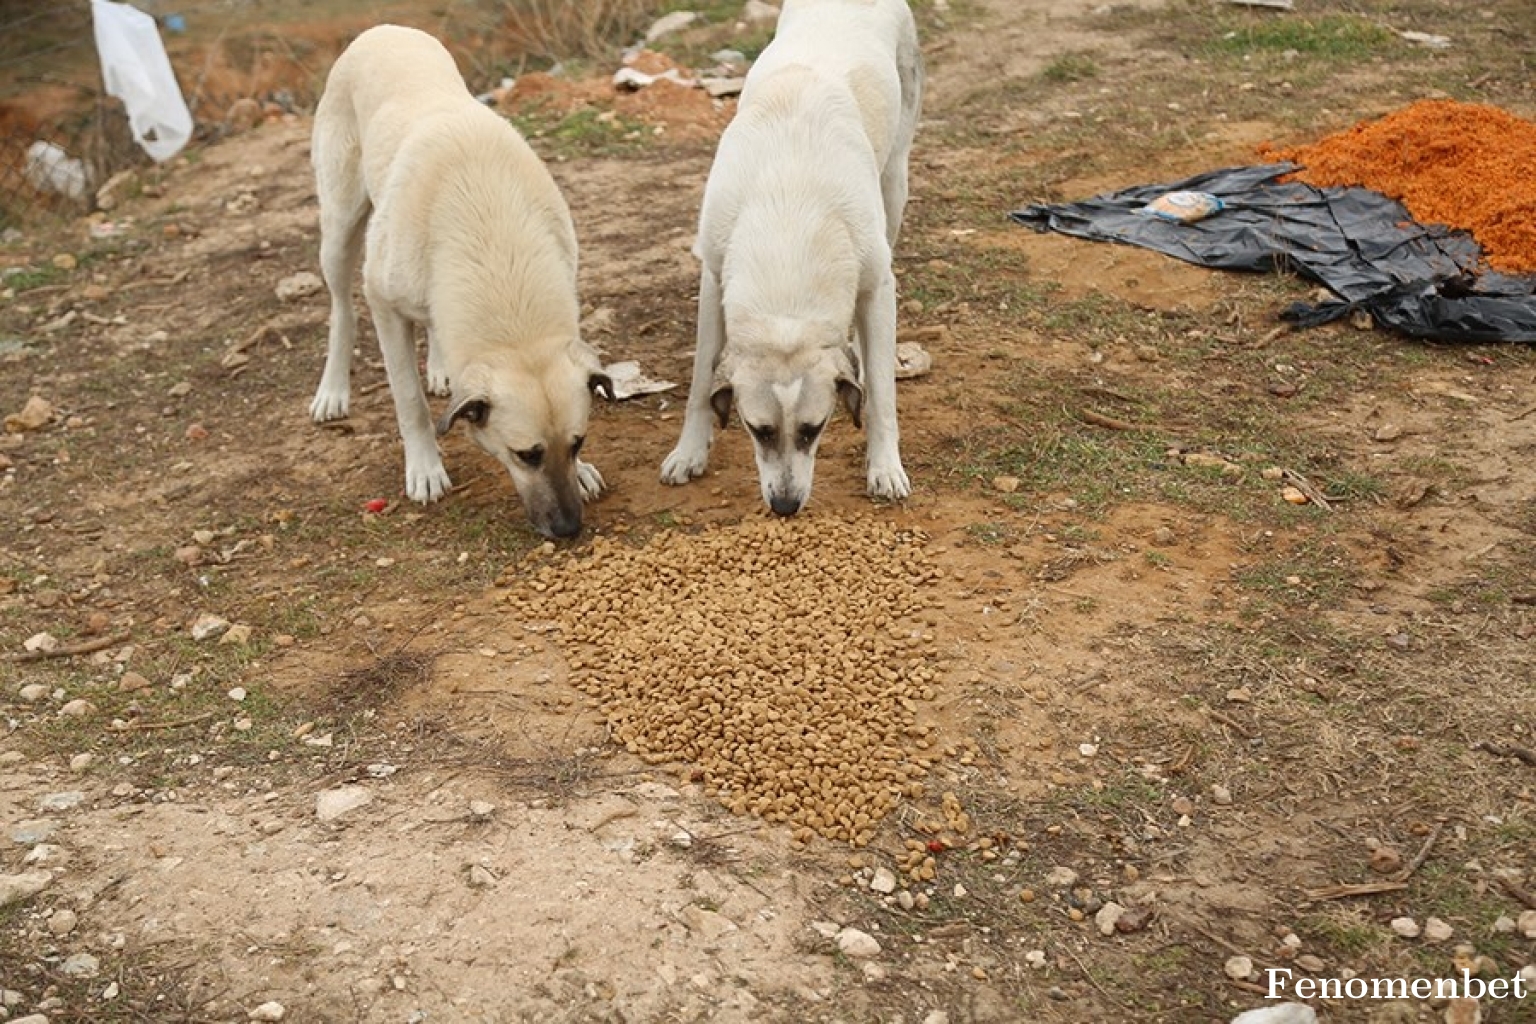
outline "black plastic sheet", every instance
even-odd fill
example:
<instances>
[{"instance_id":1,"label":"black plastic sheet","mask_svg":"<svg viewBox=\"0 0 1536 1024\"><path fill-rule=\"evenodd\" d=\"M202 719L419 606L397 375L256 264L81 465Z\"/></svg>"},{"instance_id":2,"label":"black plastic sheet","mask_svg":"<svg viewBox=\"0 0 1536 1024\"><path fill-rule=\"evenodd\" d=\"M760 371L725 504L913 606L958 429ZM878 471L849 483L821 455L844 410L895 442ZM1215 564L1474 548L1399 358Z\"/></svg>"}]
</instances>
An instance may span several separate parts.
<instances>
[{"instance_id":1,"label":"black plastic sheet","mask_svg":"<svg viewBox=\"0 0 1536 1024\"><path fill-rule=\"evenodd\" d=\"M1515 277L1485 270L1480 247L1468 233L1416 222L1402 205L1367 188L1318 188L1297 182L1280 183L1277 179L1299 168L1292 163L1220 169L1174 183L1144 185L1074 203L1030 206L1011 215L1014 220L1043 232L1054 231L1081 238L1140 245L1204 267L1242 271L1290 270L1323 284L1339 299L1314 305L1296 304L1281 313L1282 318L1303 326L1319 325L1362 309L1383 325L1415 337L1468 342L1536 342L1536 277ZM1154 198L1175 191L1208 192L1221 198L1226 209L1202 221L1179 224L1137 212Z\"/></svg>"}]
</instances>

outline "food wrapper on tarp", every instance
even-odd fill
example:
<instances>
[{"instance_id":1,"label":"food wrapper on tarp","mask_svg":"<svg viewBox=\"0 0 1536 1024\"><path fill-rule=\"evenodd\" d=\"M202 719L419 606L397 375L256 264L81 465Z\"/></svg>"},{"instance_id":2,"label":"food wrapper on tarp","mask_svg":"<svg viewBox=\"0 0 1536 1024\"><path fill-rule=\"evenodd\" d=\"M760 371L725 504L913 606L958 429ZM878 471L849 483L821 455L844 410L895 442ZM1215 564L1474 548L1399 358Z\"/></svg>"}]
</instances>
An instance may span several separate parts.
<instances>
[{"instance_id":1,"label":"food wrapper on tarp","mask_svg":"<svg viewBox=\"0 0 1536 1024\"><path fill-rule=\"evenodd\" d=\"M1299 169L1296 164L1278 163L1216 170L1178 182L1140 186L1074 203L1033 205L1013 213L1012 219L1042 232L1053 231L1090 240L1121 242L1152 249L1198 265L1227 270L1258 271L1291 270L1322 284L1339 297L1337 301L1289 307L1281 317L1303 326L1315 326L1363 309L1381 324L1419 338L1472 342L1536 342L1536 277L1519 277L1488 271L1476 242L1469 234L1439 225L1418 224L1401 204L1364 187L1324 188L1278 180ZM1188 224L1145 215L1143 208L1170 192L1204 192L1220 198L1221 212Z\"/></svg>"}]
</instances>

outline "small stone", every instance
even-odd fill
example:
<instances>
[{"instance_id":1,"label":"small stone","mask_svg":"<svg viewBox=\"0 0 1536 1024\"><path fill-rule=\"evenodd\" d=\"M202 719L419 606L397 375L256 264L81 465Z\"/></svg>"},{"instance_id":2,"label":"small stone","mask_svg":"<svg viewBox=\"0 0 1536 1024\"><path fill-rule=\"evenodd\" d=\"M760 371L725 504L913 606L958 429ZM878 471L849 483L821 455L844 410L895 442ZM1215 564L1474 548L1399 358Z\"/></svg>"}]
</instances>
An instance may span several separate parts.
<instances>
[{"instance_id":1,"label":"small stone","mask_svg":"<svg viewBox=\"0 0 1536 1024\"><path fill-rule=\"evenodd\" d=\"M869 884L870 889L878 893L889 895L895 891L897 886L897 879L895 874L885 866L877 868Z\"/></svg>"},{"instance_id":2,"label":"small stone","mask_svg":"<svg viewBox=\"0 0 1536 1024\"><path fill-rule=\"evenodd\" d=\"M27 638L23 643L24 651L31 653L48 653L57 649L59 642L56 637L46 632L39 632Z\"/></svg>"},{"instance_id":3,"label":"small stone","mask_svg":"<svg viewBox=\"0 0 1536 1024\"><path fill-rule=\"evenodd\" d=\"M1483 1018L1479 1001L1472 998L1459 998L1450 1000L1445 1009L1444 1018L1446 1024L1480 1024Z\"/></svg>"},{"instance_id":4,"label":"small stone","mask_svg":"<svg viewBox=\"0 0 1536 1024\"><path fill-rule=\"evenodd\" d=\"M12 842L25 846L35 846L48 840L56 828L56 822L48 819L31 819L18 822L9 827L8 835ZM1509 930L1513 931L1513 921Z\"/></svg>"},{"instance_id":5,"label":"small stone","mask_svg":"<svg viewBox=\"0 0 1536 1024\"><path fill-rule=\"evenodd\" d=\"M227 620L215 615L205 613L199 616L191 628L191 634L194 640L203 641L220 635L230 628L230 624Z\"/></svg>"},{"instance_id":6,"label":"small stone","mask_svg":"<svg viewBox=\"0 0 1536 1024\"><path fill-rule=\"evenodd\" d=\"M1402 632L1394 632L1387 635L1386 640L1387 645L1399 651L1408 651L1412 645L1411 637L1408 633Z\"/></svg>"},{"instance_id":7,"label":"small stone","mask_svg":"<svg viewBox=\"0 0 1536 1024\"><path fill-rule=\"evenodd\" d=\"M1265 467L1261 472L1261 478L1267 481L1277 481L1283 479L1285 475L1285 469L1275 466Z\"/></svg>"},{"instance_id":8,"label":"small stone","mask_svg":"<svg viewBox=\"0 0 1536 1024\"><path fill-rule=\"evenodd\" d=\"M1195 810L1193 802L1187 797L1182 795L1174 798L1171 802L1171 808L1175 814L1182 816L1188 816L1193 814Z\"/></svg>"},{"instance_id":9,"label":"small stone","mask_svg":"<svg viewBox=\"0 0 1536 1024\"><path fill-rule=\"evenodd\" d=\"M276 297L281 301L287 302L296 301L318 293L323 287L323 283L317 275L307 271L295 274L280 280L275 289Z\"/></svg>"},{"instance_id":10,"label":"small stone","mask_svg":"<svg viewBox=\"0 0 1536 1024\"><path fill-rule=\"evenodd\" d=\"M482 800L475 800L470 802L469 807L470 814L476 818L488 818L496 809L496 805L492 803Z\"/></svg>"},{"instance_id":11,"label":"small stone","mask_svg":"<svg viewBox=\"0 0 1536 1024\"><path fill-rule=\"evenodd\" d=\"M1394 442L1402 437L1403 431L1401 427L1395 424L1387 423L1377 428L1373 435L1373 439L1379 442Z\"/></svg>"},{"instance_id":12,"label":"small stone","mask_svg":"<svg viewBox=\"0 0 1536 1024\"><path fill-rule=\"evenodd\" d=\"M1253 962L1249 957L1242 955L1234 955L1226 960L1223 968L1226 975L1233 980L1246 980L1252 975L1254 967Z\"/></svg>"},{"instance_id":13,"label":"small stone","mask_svg":"<svg viewBox=\"0 0 1536 1024\"><path fill-rule=\"evenodd\" d=\"M497 878L490 870L476 863L469 868L467 879L468 885L472 888L491 888L496 884Z\"/></svg>"},{"instance_id":14,"label":"small stone","mask_svg":"<svg viewBox=\"0 0 1536 1024\"><path fill-rule=\"evenodd\" d=\"M1245 687L1237 687L1226 692L1225 697L1228 702L1241 704L1250 703L1253 699L1252 691Z\"/></svg>"},{"instance_id":15,"label":"small stone","mask_svg":"<svg viewBox=\"0 0 1536 1024\"><path fill-rule=\"evenodd\" d=\"M1068 888L1072 886L1078 881L1079 875L1075 870L1064 866L1056 866L1048 873L1045 880L1047 885L1057 888Z\"/></svg>"},{"instance_id":16,"label":"small stone","mask_svg":"<svg viewBox=\"0 0 1536 1024\"><path fill-rule=\"evenodd\" d=\"M242 687L237 686L229 690L227 693L228 698L237 702L243 702L247 696L247 691Z\"/></svg>"},{"instance_id":17,"label":"small stone","mask_svg":"<svg viewBox=\"0 0 1536 1024\"><path fill-rule=\"evenodd\" d=\"M1084 743L1079 745L1079 753L1082 758L1089 759L1095 756L1098 752L1098 744Z\"/></svg>"},{"instance_id":18,"label":"small stone","mask_svg":"<svg viewBox=\"0 0 1536 1024\"><path fill-rule=\"evenodd\" d=\"M60 972L70 977L89 978L95 977L99 972L99 961L97 957L91 954L82 952L70 955L64 959L59 968Z\"/></svg>"},{"instance_id":19,"label":"small stone","mask_svg":"<svg viewBox=\"0 0 1536 1024\"><path fill-rule=\"evenodd\" d=\"M883 949L874 937L863 931L846 926L838 932L835 939L837 947L844 955L857 958L877 957Z\"/></svg>"},{"instance_id":20,"label":"small stone","mask_svg":"<svg viewBox=\"0 0 1536 1024\"><path fill-rule=\"evenodd\" d=\"M872 961L866 961L862 967L862 972L866 981L874 983L886 980L888 976L887 970L881 965Z\"/></svg>"},{"instance_id":21,"label":"small stone","mask_svg":"<svg viewBox=\"0 0 1536 1024\"><path fill-rule=\"evenodd\" d=\"M249 1021L274 1022L283 1020L287 1010L282 1003L275 1001L268 1001L251 1010L248 1016Z\"/></svg>"},{"instance_id":22,"label":"small stone","mask_svg":"<svg viewBox=\"0 0 1536 1024\"><path fill-rule=\"evenodd\" d=\"M21 687L17 694L21 700L30 703L34 703L47 697L50 692L50 686L40 683L32 683Z\"/></svg>"},{"instance_id":23,"label":"small stone","mask_svg":"<svg viewBox=\"0 0 1536 1024\"><path fill-rule=\"evenodd\" d=\"M18 901L38 895L55 877L44 870L26 870L19 875L0 875L0 907L7 907Z\"/></svg>"},{"instance_id":24,"label":"small stone","mask_svg":"<svg viewBox=\"0 0 1536 1024\"><path fill-rule=\"evenodd\" d=\"M1303 505L1307 504L1309 500L1306 494L1297 488L1289 485L1282 489L1281 496L1286 502L1296 505Z\"/></svg>"},{"instance_id":25,"label":"small stone","mask_svg":"<svg viewBox=\"0 0 1536 1024\"><path fill-rule=\"evenodd\" d=\"M66 703L59 710L59 714L64 717L81 718L87 717L95 711L94 705L89 701L82 698L77 698Z\"/></svg>"},{"instance_id":26,"label":"small stone","mask_svg":"<svg viewBox=\"0 0 1536 1024\"><path fill-rule=\"evenodd\" d=\"M118 682L118 691L123 692L135 692L152 688L151 681L138 672L128 671L123 673Z\"/></svg>"},{"instance_id":27,"label":"small stone","mask_svg":"<svg viewBox=\"0 0 1536 1024\"><path fill-rule=\"evenodd\" d=\"M1232 804L1233 798L1231 791L1226 786L1219 784L1214 784L1211 788L1212 801L1217 805L1222 806L1227 806Z\"/></svg>"},{"instance_id":28,"label":"small stone","mask_svg":"<svg viewBox=\"0 0 1536 1024\"><path fill-rule=\"evenodd\" d=\"M991 483L995 491L1007 494L1011 494L1018 491L1022 483L1021 479L1015 476L1005 475L994 477Z\"/></svg>"},{"instance_id":29,"label":"small stone","mask_svg":"<svg viewBox=\"0 0 1536 1024\"><path fill-rule=\"evenodd\" d=\"M1421 926L1409 916L1393 918L1388 925L1395 934L1403 938L1417 938L1421 933Z\"/></svg>"},{"instance_id":30,"label":"small stone","mask_svg":"<svg viewBox=\"0 0 1536 1024\"><path fill-rule=\"evenodd\" d=\"M78 922L78 917L74 911L67 909L60 909L47 919L47 928L54 935L63 937L68 935L74 931Z\"/></svg>"},{"instance_id":31,"label":"small stone","mask_svg":"<svg viewBox=\"0 0 1536 1024\"><path fill-rule=\"evenodd\" d=\"M1505 915L1501 915L1494 922L1492 926L1493 933L1498 934L1507 934L1515 932L1517 926L1515 920Z\"/></svg>"},{"instance_id":32,"label":"small stone","mask_svg":"<svg viewBox=\"0 0 1536 1024\"><path fill-rule=\"evenodd\" d=\"M84 799L84 793L80 791L64 791L44 796L39 802L39 808L43 811L67 811L79 805Z\"/></svg>"},{"instance_id":33,"label":"small stone","mask_svg":"<svg viewBox=\"0 0 1536 1024\"><path fill-rule=\"evenodd\" d=\"M249 644L253 631L252 626L244 624L236 624L230 626L219 639L219 644L243 646Z\"/></svg>"},{"instance_id":34,"label":"small stone","mask_svg":"<svg viewBox=\"0 0 1536 1024\"><path fill-rule=\"evenodd\" d=\"M737 924L723 914L695 905L690 905L682 911L682 920L691 932L709 941L714 941L727 934L738 930Z\"/></svg>"},{"instance_id":35,"label":"small stone","mask_svg":"<svg viewBox=\"0 0 1536 1024\"><path fill-rule=\"evenodd\" d=\"M1536 939L1536 910L1527 910L1521 913L1517 921L1517 929L1522 936L1528 939Z\"/></svg>"},{"instance_id":36,"label":"small stone","mask_svg":"<svg viewBox=\"0 0 1536 1024\"><path fill-rule=\"evenodd\" d=\"M374 795L362 786L344 786L318 793L316 804L316 817L323 822L333 821L352 811L371 803Z\"/></svg>"},{"instance_id":37,"label":"small stone","mask_svg":"<svg viewBox=\"0 0 1536 1024\"><path fill-rule=\"evenodd\" d=\"M1371 870L1379 874L1393 875L1402 869L1402 857L1395 848L1383 845L1371 852L1369 865Z\"/></svg>"},{"instance_id":38,"label":"small stone","mask_svg":"<svg viewBox=\"0 0 1536 1024\"><path fill-rule=\"evenodd\" d=\"M749 24L763 24L776 22L780 15L780 7L762 0L748 0L743 8L741 18Z\"/></svg>"},{"instance_id":39,"label":"small stone","mask_svg":"<svg viewBox=\"0 0 1536 1024\"><path fill-rule=\"evenodd\" d=\"M900 890L896 895L896 900L901 909L908 911L912 910L915 904L915 900L912 893L908 890Z\"/></svg>"},{"instance_id":40,"label":"small stone","mask_svg":"<svg viewBox=\"0 0 1536 1024\"><path fill-rule=\"evenodd\" d=\"M1115 923L1116 930L1121 933L1133 933L1145 929L1152 919L1153 913L1152 908L1145 906L1138 906L1127 910L1119 916Z\"/></svg>"},{"instance_id":41,"label":"small stone","mask_svg":"<svg viewBox=\"0 0 1536 1024\"><path fill-rule=\"evenodd\" d=\"M1036 893L1031 889L1026 888L1020 891L1019 898L1021 902L1028 904L1034 902L1036 898Z\"/></svg>"},{"instance_id":42,"label":"small stone","mask_svg":"<svg viewBox=\"0 0 1536 1024\"><path fill-rule=\"evenodd\" d=\"M1317 973L1323 971L1326 966L1325 960L1313 954L1302 954L1296 957L1295 963L1300 967L1312 973Z\"/></svg>"},{"instance_id":43,"label":"small stone","mask_svg":"<svg viewBox=\"0 0 1536 1024\"><path fill-rule=\"evenodd\" d=\"M1116 933L1118 922L1127 910L1119 904L1111 901L1104 904L1099 910L1094 918L1096 926L1101 935L1110 936Z\"/></svg>"},{"instance_id":44,"label":"small stone","mask_svg":"<svg viewBox=\"0 0 1536 1024\"><path fill-rule=\"evenodd\" d=\"M1449 940L1455 934L1452 926L1441 919L1432 916L1426 920L1423 930L1423 936L1427 942L1441 942Z\"/></svg>"},{"instance_id":45,"label":"small stone","mask_svg":"<svg viewBox=\"0 0 1536 1024\"><path fill-rule=\"evenodd\" d=\"M1025 961L1028 966L1033 969L1042 969L1046 966L1048 961L1047 954L1042 950L1037 949L1026 952L1025 957Z\"/></svg>"},{"instance_id":46,"label":"small stone","mask_svg":"<svg viewBox=\"0 0 1536 1024\"><path fill-rule=\"evenodd\" d=\"M1154 532L1152 538L1154 545L1162 547L1172 546L1176 542L1177 537L1173 530L1165 526L1160 526Z\"/></svg>"}]
</instances>

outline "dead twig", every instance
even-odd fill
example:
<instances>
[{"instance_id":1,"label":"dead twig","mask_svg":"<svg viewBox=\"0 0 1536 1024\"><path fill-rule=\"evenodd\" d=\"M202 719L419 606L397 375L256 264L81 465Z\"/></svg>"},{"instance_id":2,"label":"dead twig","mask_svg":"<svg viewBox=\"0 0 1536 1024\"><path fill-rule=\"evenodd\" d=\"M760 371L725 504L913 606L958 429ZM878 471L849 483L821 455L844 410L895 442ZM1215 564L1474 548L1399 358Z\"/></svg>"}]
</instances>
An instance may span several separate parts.
<instances>
[{"instance_id":1,"label":"dead twig","mask_svg":"<svg viewBox=\"0 0 1536 1024\"><path fill-rule=\"evenodd\" d=\"M1401 891L1409 887L1405 882L1386 882L1336 885L1306 890L1308 899L1325 901Z\"/></svg>"},{"instance_id":2,"label":"dead twig","mask_svg":"<svg viewBox=\"0 0 1536 1024\"><path fill-rule=\"evenodd\" d=\"M1532 405L1514 414L1510 418L1511 421L1518 421L1536 413L1536 405Z\"/></svg>"},{"instance_id":3,"label":"dead twig","mask_svg":"<svg viewBox=\"0 0 1536 1024\"><path fill-rule=\"evenodd\" d=\"M9 654L6 659L14 662L23 663L52 659L73 657L97 652L126 642L131 638L126 634L99 638L75 644L62 646L49 650L40 650Z\"/></svg>"},{"instance_id":4,"label":"dead twig","mask_svg":"<svg viewBox=\"0 0 1536 1024\"><path fill-rule=\"evenodd\" d=\"M1290 484L1300 491L1311 501L1326 511L1332 511L1332 505L1322 491L1315 486L1304 476L1292 470L1286 469L1283 473L1283 481Z\"/></svg>"},{"instance_id":5,"label":"dead twig","mask_svg":"<svg viewBox=\"0 0 1536 1024\"><path fill-rule=\"evenodd\" d=\"M1474 750L1483 750L1497 757L1512 757L1536 767L1536 750L1513 744L1498 744L1487 741L1480 741L1472 745Z\"/></svg>"},{"instance_id":6,"label":"dead twig","mask_svg":"<svg viewBox=\"0 0 1536 1024\"><path fill-rule=\"evenodd\" d=\"M1251 739L1254 735L1251 731L1232 718L1220 712L1213 709L1208 709L1208 714L1214 719L1226 725L1234 730L1244 739Z\"/></svg>"},{"instance_id":7,"label":"dead twig","mask_svg":"<svg viewBox=\"0 0 1536 1024\"><path fill-rule=\"evenodd\" d=\"M1432 849L1439 838L1445 826L1445 820L1438 821L1416 855L1396 877L1395 882L1406 882L1425 862L1429 856Z\"/></svg>"},{"instance_id":8,"label":"dead twig","mask_svg":"<svg viewBox=\"0 0 1536 1024\"><path fill-rule=\"evenodd\" d=\"M1536 896L1509 879L1495 875L1494 880L1497 885L1505 890L1509 895L1525 905L1529 909L1536 910Z\"/></svg>"},{"instance_id":9,"label":"dead twig","mask_svg":"<svg viewBox=\"0 0 1536 1024\"><path fill-rule=\"evenodd\" d=\"M1136 431L1142 428L1133 423L1103 414L1087 408L1079 409L1076 416L1085 423L1119 431Z\"/></svg>"}]
</instances>

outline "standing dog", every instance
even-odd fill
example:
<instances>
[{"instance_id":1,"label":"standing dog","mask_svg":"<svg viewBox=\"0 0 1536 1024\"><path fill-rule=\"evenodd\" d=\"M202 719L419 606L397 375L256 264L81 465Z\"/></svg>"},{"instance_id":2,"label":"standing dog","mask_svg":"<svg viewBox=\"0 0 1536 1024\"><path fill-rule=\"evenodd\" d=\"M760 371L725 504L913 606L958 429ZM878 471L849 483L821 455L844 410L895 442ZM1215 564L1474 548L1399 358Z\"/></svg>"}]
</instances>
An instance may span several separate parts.
<instances>
[{"instance_id":1,"label":"standing dog","mask_svg":"<svg viewBox=\"0 0 1536 1024\"><path fill-rule=\"evenodd\" d=\"M568 537L580 532L584 500L598 495L604 484L596 468L578 458L586 434L593 389L612 390L595 354L579 337L575 230L567 207L547 169L512 126L471 97L447 49L426 33L386 24L360 35L335 62L316 110L312 149L320 209L322 271L331 299L328 357L310 412L317 423L347 416L356 319L350 288L361 260L365 295L379 339L405 451L406 495L417 502L434 502L451 487L436 440L462 419L475 442L507 468L533 525L545 536ZM451 387L451 404L434 429L416 363L414 324L428 331L428 376L435 392Z\"/></svg>"},{"instance_id":2,"label":"standing dog","mask_svg":"<svg viewBox=\"0 0 1536 1024\"><path fill-rule=\"evenodd\" d=\"M711 411L723 429L734 401L753 440L763 497L774 512L787 517L799 511L810 495L817 445L839 400L857 427L867 417L867 491L874 498L902 499L911 492L900 458L895 389L896 288L891 263L908 191L907 161L919 113L923 73L915 27L906 0L785 0L777 34L749 73L738 112L723 135L706 185L696 250L702 264L695 362L681 438L662 466L661 481L679 485L704 472L711 442ZM857 338L857 363L847 344L850 324Z\"/></svg>"}]
</instances>

